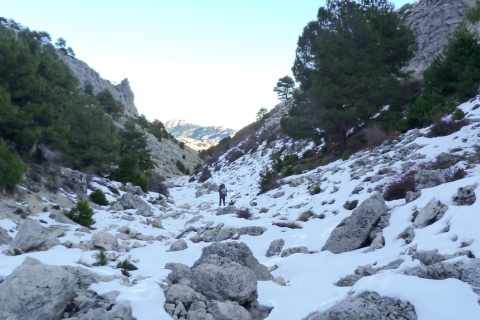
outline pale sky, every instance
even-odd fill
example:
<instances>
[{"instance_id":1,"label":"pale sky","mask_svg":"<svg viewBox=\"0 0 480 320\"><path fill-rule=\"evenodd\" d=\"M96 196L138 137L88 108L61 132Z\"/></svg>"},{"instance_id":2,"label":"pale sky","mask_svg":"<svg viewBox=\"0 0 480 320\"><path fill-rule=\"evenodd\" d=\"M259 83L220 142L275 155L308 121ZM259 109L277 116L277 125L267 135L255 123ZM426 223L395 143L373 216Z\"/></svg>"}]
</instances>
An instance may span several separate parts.
<instances>
[{"instance_id":1,"label":"pale sky","mask_svg":"<svg viewBox=\"0 0 480 320\"><path fill-rule=\"evenodd\" d=\"M253 122L259 109L263 107L270 109L279 102L273 89L278 79L291 73L297 41L307 23L315 19L319 7L324 5L326 1L299 0L74 0L0 0L0 16L11 19L33 30L49 32L53 43L62 36L75 53L77 58L85 62L98 72L102 77L117 84L127 77L135 95L135 104L140 114L144 114L149 120L157 119L163 122L174 119L180 119L204 126L222 126L238 130ZM393 2L397 8L414 1L398 0Z\"/></svg>"}]
</instances>

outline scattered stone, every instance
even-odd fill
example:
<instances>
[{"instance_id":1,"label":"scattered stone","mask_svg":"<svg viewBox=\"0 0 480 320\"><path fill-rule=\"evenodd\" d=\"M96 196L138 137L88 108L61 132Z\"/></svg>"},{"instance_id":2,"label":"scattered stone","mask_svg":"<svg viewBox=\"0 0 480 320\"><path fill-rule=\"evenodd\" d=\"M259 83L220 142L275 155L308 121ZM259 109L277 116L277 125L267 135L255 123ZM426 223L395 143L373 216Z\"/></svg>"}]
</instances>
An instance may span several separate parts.
<instances>
[{"instance_id":1,"label":"scattered stone","mask_svg":"<svg viewBox=\"0 0 480 320\"><path fill-rule=\"evenodd\" d=\"M59 243L58 239L54 238L51 233L48 229L43 227L39 222L29 219L25 219L22 224L16 235L10 243L10 248L18 249L24 252L37 251L42 251L47 250Z\"/></svg>"},{"instance_id":2,"label":"scattered stone","mask_svg":"<svg viewBox=\"0 0 480 320\"><path fill-rule=\"evenodd\" d=\"M466 185L468 186L458 188L457 194L453 197L453 204L459 206L472 205L475 203L476 199L475 190L478 186L478 183L476 183L472 185Z\"/></svg>"}]
</instances>

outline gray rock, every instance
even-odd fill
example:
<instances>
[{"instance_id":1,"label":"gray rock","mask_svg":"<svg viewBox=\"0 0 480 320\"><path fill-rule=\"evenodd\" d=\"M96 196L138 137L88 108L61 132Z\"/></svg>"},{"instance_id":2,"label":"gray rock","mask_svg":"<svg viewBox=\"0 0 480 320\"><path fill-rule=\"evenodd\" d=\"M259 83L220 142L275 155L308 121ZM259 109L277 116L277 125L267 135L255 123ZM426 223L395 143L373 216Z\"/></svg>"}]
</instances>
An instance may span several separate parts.
<instances>
[{"instance_id":1,"label":"gray rock","mask_svg":"<svg viewBox=\"0 0 480 320\"><path fill-rule=\"evenodd\" d=\"M116 237L107 232L102 231L97 233L96 233L92 236L91 240L91 244L92 244L94 248L102 248L108 251L116 251L118 248L118 242Z\"/></svg>"},{"instance_id":2,"label":"gray rock","mask_svg":"<svg viewBox=\"0 0 480 320\"><path fill-rule=\"evenodd\" d=\"M187 242L183 239L181 239L174 241L170 246L169 252L170 251L179 251L184 250L187 248L188 248Z\"/></svg>"},{"instance_id":3,"label":"gray rock","mask_svg":"<svg viewBox=\"0 0 480 320\"><path fill-rule=\"evenodd\" d=\"M256 276L258 280L272 280L273 276L269 272L267 267L259 263L248 246L244 243L234 242L223 243L217 242L209 246L202 249L202 254L199 259L195 262L193 266L194 268L202 263L206 259L211 255L215 254L221 257L227 257L243 266L248 268L252 270Z\"/></svg>"},{"instance_id":4,"label":"gray rock","mask_svg":"<svg viewBox=\"0 0 480 320\"><path fill-rule=\"evenodd\" d=\"M171 272L167 277L167 279L171 281L173 284L183 282L181 281L187 278L188 282L192 275L192 272L189 267L183 264L179 263L168 263L165 265L165 269L167 269L171 270Z\"/></svg>"},{"instance_id":5,"label":"gray rock","mask_svg":"<svg viewBox=\"0 0 480 320\"><path fill-rule=\"evenodd\" d=\"M419 198L420 198L421 194L421 190L417 190L419 191L407 191L406 194L406 198L405 196L406 203L409 203Z\"/></svg>"},{"instance_id":6,"label":"gray rock","mask_svg":"<svg viewBox=\"0 0 480 320\"><path fill-rule=\"evenodd\" d=\"M299 246L297 247L287 248L281 252L281 257L287 257L293 254L301 253L302 254L308 254L312 253L308 250L308 248L304 246Z\"/></svg>"},{"instance_id":7,"label":"gray rock","mask_svg":"<svg viewBox=\"0 0 480 320\"><path fill-rule=\"evenodd\" d=\"M448 206L444 205L439 200L432 199L426 206L417 213L413 223L414 228L423 228L441 219L447 210L448 210Z\"/></svg>"},{"instance_id":8,"label":"gray rock","mask_svg":"<svg viewBox=\"0 0 480 320\"><path fill-rule=\"evenodd\" d=\"M135 209L144 214L150 215L152 214L152 210L149 204L143 200L143 198L137 195L134 195L130 193L124 193L120 199L119 201L122 206L126 209Z\"/></svg>"},{"instance_id":9,"label":"gray rock","mask_svg":"<svg viewBox=\"0 0 480 320\"><path fill-rule=\"evenodd\" d=\"M214 319L221 320L252 320L251 314L243 307L237 304L235 304L229 301L221 302L215 301L208 307L208 312L213 315Z\"/></svg>"},{"instance_id":10,"label":"gray rock","mask_svg":"<svg viewBox=\"0 0 480 320\"><path fill-rule=\"evenodd\" d=\"M209 313L207 313L206 309L198 309L192 310L190 309L187 313L187 319L190 320L217 320L214 316Z\"/></svg>"},{"instance_id":11,"label":"gray rock","mask_svg":"<svg viewBox=\"0 0 480 320\"><path fill-rule=\"evenodd\" d=\"M168 288L168 289L165 294L167 303L168 302L172 302L176 303L181 302L184 306L188 307L193 303L196 298L196 294L194 290L188 286L183 284L175 284Z\"/></svg>"},{"instance_id":12,"label":"gray rock","mask_svg":"<svg viewBox=\"0 0 480 320\"><path fill-rule=\"evenodd\" d=\"M10 243L10 246L13 248L19 249L25 252L34 251L38 251L47 250L55 245L59 244L58 239L54 238L49 230L45 228L38 222L30 219L25 219L22 224L16 235Z\"/></svg>"},{"instance_id":13,"label":"gray rock","mask_svg":"<svg viewBox=\"0 0 480 320\"><path fill-rule=\"evenodd\" d=\"M442 171L440 170L420 170L415 176L414 178L415 182L415 190L420 190L426 188L434 187L445 183L446 181L445 177Z\"/></svg>"},{"instance_id":14,"label":"gray rock","mask_svg":"<svg viewBox=\"0 0 480 320\"><path fill-rule=\"evenodd\" d=\"M414 306L409 302L387 297L381 297L378 293L372 292L366 292L357 296L349 298L337 304L331 308L323 312L319 312L308 315L308 316L302 320L330 320L334 319L343 320L382 320L386 319L405 320L416 320L417 317Z\"/></svg>"},{"instance_id":15,"label":"gray rock","mask_svg":"<svg viewBox=\"0 0 480 320\"><path fill-rule=\"evenodd\" d=\"M340 253L355 250L364 246L369 237L370 232L382 215L387 214L388 209L382 196L378 192L364 201L358 208L354 210L350 216L341 221L339 225L335 228L323 247L322 251L327 250L336 253Z\"/></svg>"},{"instance_id":16,"label":"gray rock","mask_svg":"<svg viewBox=\"0 0 480 320\"><path fill-rule=\"evenodd\" d=\"M196 290L200 293L211 299L222 301L228 300L237 302L241 304L253 301L257 299L257 280L254 272L238 263L227 258L212 254L207 258L202 260L200 264L195 266L192 270L193 272L192 279L195 284Z\"/></svg>"},{"instance_id":17,"label":"gray rock","mask_svg":"<svg viewBox=\"0 0 480 320\"><path fill-rule=\"evenodd\" d=\"M257 226L250 226L246 227L241 227L237 229L237 232L239 236L243 235L258 236L263 234L266 230L266 228L265 227Z\"/></svg>"},{"instance_id":18,"label":"gray rock","mask_svg":"<svg viewBox=\"0 0 480 320\"><path fill-rule=\"evenodd\" d=\"M476 199L475 190L478 186L478 182L474 184L463 187L458 188L457 194L455 195L453 199L453 203L458 206L471 205L475 203Z\"/></svg>"},{"instance_id":19,"label":"gray rock","mask_svg":"<svg viewBox=\"0 0 480 320\"><path fill-rule=\"evenodd\" d=\"M273 241L272 241L266 253L266 257L270 257L275 255L279 255L285 243L286 242L282 239L277 239Z\"/></svg>"},{"instance_id":20,"label":"gray rock","mask_svg":"<svg viewBox=\"0 0 480 320\"><path fill-rule=\"evenodd\" d=\"M16 268L4 281L0 283L0 319L19 319L26 320L49 319L55 320L61 318L66 307L75 295L76 280L75 276L58 266L52 266L43 264L38 260L27 257L22 265Z\"/></svg>"},{"instance_id":21,"label":"gray rock","mask_svg":"<svg viewBox=\"0 0 480 320\"><path fill-rule=\"evenodd\" d=\"M0 245L7 244L12 240L12 239L8 233L8 231L0 227Z\"/></svg>"}]
</instances>

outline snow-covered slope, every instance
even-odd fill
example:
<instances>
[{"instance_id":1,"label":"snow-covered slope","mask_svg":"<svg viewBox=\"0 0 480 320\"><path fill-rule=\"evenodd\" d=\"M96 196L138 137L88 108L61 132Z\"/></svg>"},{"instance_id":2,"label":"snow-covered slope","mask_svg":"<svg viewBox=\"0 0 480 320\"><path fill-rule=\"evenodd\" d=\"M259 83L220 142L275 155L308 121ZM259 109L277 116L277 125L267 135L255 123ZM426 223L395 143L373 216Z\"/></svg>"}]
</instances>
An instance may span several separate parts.
<instances>
[{"instance_id":1,"label":"snow-covered slope","mask_svg":"<svg viewBox=\"0 0 480 320\"><path fill-rule=\"evenodd\" d=\"M345 160L339 160L326 166L286 178L277 189L258 195L259 173L270 164L270 156L286 146L286 153L296 152L300 154L313 145L281 141L261 145L254 153L248 153L230 164L223 156L216 165L219 170L212 169L212 177L204 183L190 182L187 177L171 180L170 197L166 200L158 200L158 194L150 193L141 198L150 204L153 215L140 214L136 209L121 210L118 206L95 208L95 230L91 233L76 231L78 226L62 224L67 230L59 239L62 244L48 250L11 256L0 253L0 278L6 277L29 256L36 258L47 264L84 266L101 274L120 275L120 270L113 267L117 262L101 267L93 267L97 250L82 250L80 244L90 241L93 233L104 230L116 236L128 225L130 235L119 237L120 246L118 259L129 257L138 267L125 282L118 280L93 284L90 288L100 294L118 290L117 301L128 301L133 309L133 315L139 320L172 318L164 309L165 295L161 287L170 271L164 267L168 262L177 262L192 266L209 242L192 240L200 230L257 226L265 227L263 234L256 236L241 235L236 241L246 243L258 261L268 267L277 281L258 281L258 303L274 308L267 319L274 320L302 319L313 312L326 310L348 297L355 297L366 291L409 302L414 306L418 319L480 319L479 297L470 284L452 278L441 280L422 278L408 274L407 270L423 265L414 253L436 250L438 254L451 259L447 263L465 262L480 255L480 200L471 205L456 206L453 199L459 188L480 183L480 164L462 160L454 166L467 170L465 178L421 190L421 197L408 203L404 199L385 202L389 210L388 224L383 228L383 246L375 249L364 248L337 254L322 249L335 228L356 210L347 210L343 205L348 201L358 200L359 205L391 182L402 169L433 161L442 153L463 155L476 153L475 146L479 144L480 97L459 106L472 122L457 132L445 137L428 138L424 135L428 130L412 131L373 150L362 151ZM434 198L449 207L439 220L423 228L417 228L410 242L399 235L411 226L415 213L425 207ZM242 219L224 207L219 208L217 185L225 183L229 191L227 198L238 209L248 209L253 215L252 219ZM353 274L358 267L369 265L379 271L348 286L334 285L341 279ZM119 197L99 179L91 183L91 188L101 188L108 196L110 201L119 201ZM266 253L273 240L284 239L283 253L267 257ZM18 231L17 222L5 217L0 224L13 238ZM29 218L43 221L44 226L58 225L47 210ZM180 235L189 247L179 251L171 251L170 246ZM298 221L299 215L311 210L314 215L307 221ZM152 226L155 217L160 217L162 228ZM288 249L302 248L300 253L287 255ZM298 226L294 228L278 226L279 222ZM322 191L312 195L313 186L319 186ZM9 245L0 245L0 251L8 250ZM480 196L479 189L475 188L476 197ZM395 266L380 270L391 263ZM111 183L119 189L120 185Z\"/></svg>"}]
</instances>

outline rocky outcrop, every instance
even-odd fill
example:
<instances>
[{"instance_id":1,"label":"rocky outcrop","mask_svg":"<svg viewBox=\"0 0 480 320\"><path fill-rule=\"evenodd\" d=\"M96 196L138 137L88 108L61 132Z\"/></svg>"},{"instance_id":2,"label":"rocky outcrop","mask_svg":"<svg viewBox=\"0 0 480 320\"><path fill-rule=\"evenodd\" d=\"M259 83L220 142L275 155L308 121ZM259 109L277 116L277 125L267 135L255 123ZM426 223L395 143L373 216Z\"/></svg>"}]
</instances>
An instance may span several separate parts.
<instances>
[{"instance_id":1,"label":"rocky outcrop","mask_svg":"<svg viewBox=\"0 0 480 320\"><path fill-rule=\"evenodd\" d=\"M116 85L107 80L101 78L98 72L88 66L88 64L71 56L59 53L59 57L63 60L73 73L79 79L79 84L82 89L88 84L92 85L94 95L106 89L110 91L115 100L120 102L125 106L124 113L125 116L138 116L138 112L134 103L134 94L127 79L122 80L120 84Z\"/></svg>"},{"instance_id":2,"label":"rocky outcrop","mask_svg":"<svg viewBox=\"0 0 480 320\"><path fill-rule=\"evenodd\" d=\"M354 210L352 214L346 218L335 228L323 247L322 251L327 250L336 253L342 253L358 249L369 245L368 241L371 233L381 216L387 214L388 209L382 196L377 193L364 201L358 208Z\"/></svg>"},{"instance_id":3,"label":"rocky outcrop","mask_svg":"<svg viewBox=\"0 0 480 320\"><path fill-rule=\"evenodd\" d=\"M351 297L337 304L325 312L311 314L302 320L328 320L332 319L353 320L361 319L378 320L388 319L405 320L416 320L417 317L414 306L409 302L387 297L383 297L374 292L365 292L357 296Z\"/></svg>"},{"instance_id":4,"label":"rocky outcrop","mask_svg":"<svg viewBox=\"0 0 480 320\"><path fill-rule=\"evenodd\" d=\"M408 71L412 71L414 76L421 77L423 71L443 49L447 43L449 38L462 21L466 12L475 5L475 0L458 0L454 1L448 0L421 0L416 4L404 6L400 11L405 17L405 22L408 27L415 31L418 44L418 49L414 57L410 62L406 69Z\"/></svg>"},{"instance_id":5,"label":"rocky outcrop","mask_svg":"<svg viewBox=\"0 0 480 320\"><path fill-rule=\"evenodd\" d=\"M169 263L164 267L173 271L168 276L169 286L165 291L166 300L165 309L174 317L182 316L187 319L221 319L257 320L266 319L271 309L259 305L257 301L257 280L272 280L273 278L265 266L259 264L248 247L243 243L232 242L228 243L221 243L217 242L207 247L203 248L201 257L197 260L191 268L180 263Z\"/></svg>"},{"instance_id":6,"label":"rocky outcrop","mask_svg":"<svg viewBox=\"0 0 480 320\"><path fill-rule=\"evenodd\" d=\"M75 292L76 280L74 276L59 266L52 266L41 264L38 260L32 259L27 257L22 265L18 267L8 276L4 282L0 283L0 319L22 319L26 320L47 319L61 319L63 313L71 299L75 296Z\"/></svg>"},{"instance_id":7,"label":"rocky outcrop","mask_svg":"<svg viewBox=\"0 0 480 320\"><path fill-rule=\"evenodd\" d=\"M456 195L453 198L453 204L459 206L472 205L475 203L476 199L475 190L478 186L478 182L474 184L459 188Z\"/></svg>"},{"instance_id":8,"label":"rocky outcrop","mask_svg":"<svg viewBox=\"0 0 480 320\"><path fill-rule=\"evenodd\" d=\"M21 225L16 235L10 243L10 247L14 249L20 250L23 252L36 251L40 251L47 250L55 245L57 245L59 242L48 229L45 228L37 221L29 219L26 219Z\"/></svg>"},{"instance_id":9,"label":"rocky outcrop","mask_svg":"<svg viewBox=\"0 0 480 320\"><path fill-rule=\"evenodd\" d=\"M9 235L7 230L6 230L1 227L0 228L0 245L7 244L13 239L9 236Z\"/></svg>"}]
</instances>

